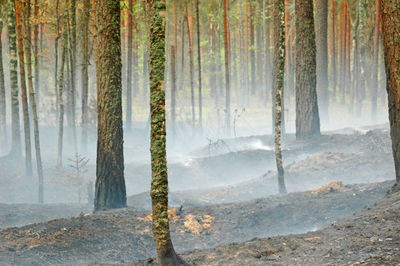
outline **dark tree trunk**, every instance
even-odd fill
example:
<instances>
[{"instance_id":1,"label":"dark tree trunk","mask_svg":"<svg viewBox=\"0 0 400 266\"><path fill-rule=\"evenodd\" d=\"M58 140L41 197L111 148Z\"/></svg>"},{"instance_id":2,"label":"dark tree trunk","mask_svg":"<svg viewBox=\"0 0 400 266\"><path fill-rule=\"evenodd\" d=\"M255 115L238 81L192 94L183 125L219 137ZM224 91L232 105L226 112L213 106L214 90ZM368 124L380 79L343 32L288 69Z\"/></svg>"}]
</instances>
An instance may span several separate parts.
<instances>
[{"instance_id":1,"label":"dark tree trunk","mask_svg":"<svg viewBox=\"0 0 400 266\"><path fill-rule=\"evenodd\" d=\"M152 225L154 240L157 251L159 263L161 265L179 265L184 264L175 252L171 239L170 234L168 212L168 180L166 150L166 142L165 93L163 79L164 81L165 61L165 30L164 17L166 7L165 1L155 0L146 0L149 6L148 10L151 18L149 27L150 33L149 39L150 47L149 56L150 78L150 98L151 120L151 157L152 177L151 188L152 210Z\"/></svg>"},{"instance_id":2,"label":"dark tree trunk","mask_svg":"<svg viewBox=\"0 0 400 266\"><path fill-rule=\"evenodd\" d=\"M295 0L295 5L296 19L295 23L296 31L296 112L296 139L305 139L314 136L320 135L320 124L317 99L316 84L316 50L313 11L313 0Z\"/></svg>"},{"instance_id":3,"label":"dark tree trunk","mask_svg":"<svg viewBox=\"0 0 400 266\"><path fill-rule=\"evenodd\" d=\"M34 78L35 98L38 111L40 108L40 85L39 87L40 81L39 58L39 25L37 22L34 26L34 49L33 47L34 55ZM34 16L37 20L38 19L39 11L38 0L34 0Z\"/></svg>"},{"instance_id":4,"label":"dark tree trunk","mask_svg":"<svg viewBox=\"0 0 400 266\"><path fill-rule=\"evenodd\" d=\"M336 57L337 59L336 50L336 17L335 0L331 0L331 19L330 46L330 78L332 90L333 90L332 97L333 102L335 102L336 94L337 77L336 64Z\"/></svg>"},{"instance_id":5,"label":"dark tree trunk","mask_svg":"<svg viewBox=\"0 0 400 266\"><path fill-rule=\"evenodd\" d=\"M25 140L25 159L26 173L28 176L32 176L32 168L31 147L30 126L28 106L27 95L27 91L26 84L24 52L23 37L22 21L22 17L24 10L21 0L15 0L16 19L17 31L19 61L20 73L20 79L21 95L23 107L24 126Z\"/></svg>"},{"instance_id":6,"label":"dark tree trunk","mask_svg":"<svg viewBox=\"0 0 400 266\"><path fill-rule=\"evenodd\" d=\"M281 146L281 136L282 114L282 103L281 101L283 96L282 92L283 90L284 76L285 54L285 12L284 1L278 0L274 0L273 5L273 24L274 26L273 31L274 37L273 66L273 79L275 91L274 99L275 97L275 126L274 124L275 132L274 131L275 139L275 153L278 176L279 192L282 193L287 193L284 178L284 173Z\"/></svg>"},{"instance_id":7,"label":"dark tree trunk","mask_svg":"<svg viewBox=\"0 0 400 266\"><path fill-rule=\"evenodd\" d=\"M400 63L399 59L400 57L400 8L399 10L400 0L381 0L383 27L384 48L387 83L388 100L389 112L390 128L395 166L396 174L396 181L400 183L400 125L399 121L400 117Z\"/></svg>"},{"instance_id":8,"label":"dark tree trunk","mask_svg":"<svg viewBox=\"0 0 400 266\"><path fill-rule=\"evenodd\" d=\"M59 0L57 0L56 3L56 36L54 41L55 59L54 78L54 86L56 98L56 122L58 126L59 118L59 105L58 86L58 52L59 48L58 50L59 45L58 43L60 36L59 37L60 31L59 33L60 27L59 7Z\"/></svg>"},{"instance_id":9,"label":"dark tree trunk","mask_svg":"<svg viewBox=\"0 0 400 266\"><path fill-rule=\"evenodd\" d=\"M8 13L8 31L9 53L10 61L9 59L10 81L11 103L11 139L12 137L11 146L11 150L10 155L16 158L21 158L21 138L20 127L19 104L18 74L17 46L16 29L16 22L14 0L9 0Z\"/></svg>"},{"instance_id":10,"label":"dark tree trunk","mask_svg":"<svg viewBox=\"0 0 400 266\"><path fill-rule=\"evenodd\" d=\"M324 120L328 119L329 100L328 87L328 45L328 33L328 0L316 0L316 31L316 52L317 86L317 90L319 97L319 104L321 116Z\"/></svg>"},{"instance_id":11,"label":"dark tree trunk","mask_svg":"<svg viewBox=\"0 0 400 266\"><path fill-rule=\"evenodd\" d=\"M126 207L126 190L124 176L123 135L122 110L121 51L120 26L120 0L100 0L96 2L95 13L97 33L96 38L96 65L98 125L98 132L96 174L96 183L94 207L95 211Z\"/></svg>"}]
</instances>

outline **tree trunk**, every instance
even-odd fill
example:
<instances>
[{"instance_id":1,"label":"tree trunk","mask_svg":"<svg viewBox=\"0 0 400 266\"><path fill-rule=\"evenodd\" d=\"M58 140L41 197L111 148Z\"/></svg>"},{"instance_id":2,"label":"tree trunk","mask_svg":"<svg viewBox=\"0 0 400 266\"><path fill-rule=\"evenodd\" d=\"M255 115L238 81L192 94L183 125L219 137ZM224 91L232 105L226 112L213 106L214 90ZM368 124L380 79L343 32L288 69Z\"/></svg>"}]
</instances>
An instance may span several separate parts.
<instances>
[{"instance_id":1,"label":"tree trunk","mask_svg":"<svg viewBox=\"0 0 400 266\"><path fill-rule=\"evenodd\" d=\"M55 59L54 79L54 87L56 98L56 122L58 126L59 120L59 116L58 118L59 112L59 107L58 86L58 48L59 44L58 43L60 36L60 29L59 4L59 0L57 0L56 3L56 36L54 41Z\"/></svg>"},{"instance_id":2,"label":"tree trunk","mask_svg":"<svg viewBox=\"0 0 400 266\"><path fill-rule=\"evenodd\" d=\"M83 0L84 8L84 29L82 45L82 74L81 72L82 78L82 104L81 109L82 107L81 129L82 131L81 136L82 150L87 151L88 126L88 102L89 80L88 68L89 66L89 33L90 11L91 7L90 6L90 0Z\"/></svg>"},{"instance_id":3,"label":"tree trunk","mask_svg":"<svg viewBox=\"0 0 400 266\"><path fill-rule=\"evenodd\" d=\"M37 107L38 110L40 110L40 85L39 87L40 82L40 78L39 59L39 23L36 22L34 26L34 49L33 47L34 55L34 81L35 95ZM39 14L38 13L39 11L38 0L34 0L34 18L38 18Z\"/></svg>"},{"instance_id":4,"label":"tree trunk","mask_svg":"<svg viewBox=\"0 0 400 266\"><path fill-rule=\"evenodd\" d=\"M328 38L328 0L316 0L316 25L316 52L317 86L317 90L319 97L319 104L321 112L321 116L324 120L328 119L329 102L328 73Z\"/></svg>"},{"instance_id":5,"label":"tree trunk","mask_svg":"<svg viewBox=\"0 0 400 266\"><path fill-rule=\"evenodd\" d=\"M176 50L175 46L171 46L171 57L170 61L171 65L170 64L171 72L171 113L172 131L172 135L174 139L176 135Z\"/></svg>"},{"instance_id":6,"label":"tree trunk","mask_svg":"<svg viewBox=\"0 0 400 266\"><path fill-rule=\"evenodd\" d=\"M225 105L226 103L225 110L225 115L226 133L229 138L230 135L230 119L231 121L230 114L230 88L229 67L229 31L228 26L227 5L227 0L223 0L223 13L224 35L224 39L225 61Z\"/></svg>"},{"instance_id":7,"label":"tree trunk","mask_svg":"<svg viewBox=\"0 0 400 266\"><path fill-rule=\"evenodd\" d=\"M199 109L199 129L201 133L202 131L202 82L202 78L201 59L201 55L200 36L200 24L199 5L199 0L196 0L196 13L197 43L197 54L198 70L198 74L199 84L198 91L199 103L198 101Z\"/></svg>"},{"instance_id":8,"label":"tree trunk","mask_svg":"<svg viewBox=\"0 0 400 266\"><path fill-rule=\"evenodd\" d=\"M63 147L64 125L64 102L63 98L64 78L64 71L66 62L67 46L68 45L67 26L66 20L64 20L64 23L62 39L62 51L61 64L59 73L59 77L58 86L59 84L58 92L59 106L58 111L59 109L58 120L58 130L57 163L57 167L62 167L63 157ZM65 7L64 13L64 17L66 16L67 12Z\"/></svg>"},{"instance_id":9,"label":"tree trunk","mask_svg":"<svg viewBox=\"0 0 400 266\"><path fill-rule=\"evenodd\" d=\"M4 147L7 143L7 137L6 118L6 95L4 77L3 61L2 40L0 40L0 148L4 148ZM2 35L3 25L3 18L0 18L0 36ZM4 10L2 9L3 5L1 6L0 7L0 11Z\"/></svg>"},{"instance_id":10,"label":"tree trunk","mask_svg":"<svg viewBox=\"0 0 400 266\"><path fill-rule=\"evenodd\" d=\"M392 141L393 154L394 158L396 174L396 181L400 183L400 125L399 121L400 113L400 60L399 62L400 54L400 8L399 10L400 0L381 0L382 14L385 61L387 81L388 102L389 110L390 129Z\"/></svg>"},{"instance_id":11,"label":"tree trunk","mask_svg":"<svg viewBox=\"0 0 400 266\"><path fill-rule=\"evenodd\" d=\"M380 0L376 0L376 4L375 25L374 46L373 63L373 80L372 84L371 103L371 118L372 122L376 122L377 107L378 89L378 84L379 62L379 55L380 49L379 51L380 41L380 30L381 22L380 24L381 16L381 4Z\"/></svg>"},{"instance_id":12,"label":"tree trunk","mask_svg":"<svg viewBox=\"0 0 400 266\"><path fill-rule=\"evenodd\" d=\"M75 96L76 98L75 90L76 92L76 86L75 88L76 83L75 78L76 80L76 18L75 11L76 13L76 8L75 4L76 0L71 0L71 10L68 14L67 20L68 24L68 50L70 70L69 76L70 80L70 99L69 104L70 118L70 122L69 126L72 134L73 147L75 152L77 151L77 146L76 125L76 101Z\"/></svg>"},{"instance_id":13,"label":"tree trunk","mask_svg":"<svg viewBox=\"0 0 400 266\"><path fill-rule=\"evenodd\" d=\"M44 203L43 190L43 172L41 154L40 141L39 124L37 110L36 102L35 91L33 84L32 66L31 57L31 38L30 15L30 0L26 0L25 5L26 10L25 13L24 25L25 27L25 42L24 46L26 58L26 62L28 81L29 92L30 98L30 102L33 119L34 135L35 151L37 167L38 177L38 199L39 203Z\"/></svg>"},{"instance_id":14,"label":"tree trunk","mask_svg":"<svg viewBox=\"0 0 400 266\"><path fill-rule=\"evenodd\" d=\"M16 33L16 24L15 11L14 0L9 0L8 13L8 33L9 53L10 57L9 61L10 81L11 103L11 136L12 140L11 145L11 150L10 154L12 157L19 158L21 157L21 138L20 127L19 104L18 74L17 46Z\"/></svg>"},{"instance_id":15,"label":"tree trunk","mask_svg":"<svg viewBox=\"0 0 400 266\"><path fill-rule=\"evenodd\" d=\"M189 60L190 64L189 68L190 72L190 91L191 99L192 119L192 129L194 133L194 131L196 118L195 120L195 108L194 87L194 65L193 44L193 16L189 15L189 11L186 2L186 13L185 17L187 25L188 34L189 42Z\"/></svg>"},{"instance_id":16,"label":"tree trunk","mask_svg":"<svg viewBox=\"0 0 400 266\"><path fill-rule=\"evenodd\" d=\"M250 16L251 14L250 23L250 54L251 74L251 94L254 95L256 91L256 79L255 74L256 76L255 59L255 44L254 29L255 31L254 22L255 17L253 3L251 0L250 5Z\"/></svg>"},{"instance_id":17,"label":"tree trunk","mask_svg":"<svg viewBox=\"0 0 400 266\"><path fill-rule=\"evenodd\" d=\"M314 136L320 135L320 123L318 109L316 86L316 53L315 36L313 14L313 0L295 0L296 19L295 23L296 31L296 98L296 139L305 139Z\"/></svg>"},{"instance_id":18,"label":"tree trunk","mask_svg":"<svg viewBox=\"0 0 400 266\"><path fill-rule=\"evenodd\" d=\"M275 137L275 153L278 176L279 193L287 193L285 184L284 179L284 173L282 157L281 144L281 136L282 108L281 104L284 78L285 54L285 12L284 1L278 0L274 0L273 5L273 21L274 29L273 27L274 39L273 66L273 70L275 93Z\"/></svg>"},{"instance_id":19,"label":"tree trunk","mask_svg":"<svg viewBox=\"0 0 400 266\"><path fill-rule=\"evenodd\" d=\"M127 96L126 107L126 127L129 132L131 130L132 118L132 67L133 51L132 47L133 41L133 14L132 16L133 8L133 0L129 0L128 15L128 26L127 49L127 69L126 73L127 91L126 98Z\"/></svg>"},{"instance_id":20,"label":"tree trunk","mask_svg":"<svg viewBox=\"0 0 400 266\"><path fill-rule=\"evenodd\" d=\"M336 100L337 75L336 64L336 33L336 17L335 0L331 0L331 22L330 43L330 61L331 59L330 66L330 75L329 79L331 82L331 86L333 91L332 98L333 102L337 101ZM328 103L329 101L329 94L328 96Z\"/></svg>"},{"instance_id":21,"label":"tree trunk","mask_svg":"<svg viewBox=\"0 0 400 266\"><path fill-rule=\"evenodd\" d=\"M30 128L29 113L28 109L27 92L25 76L25 68L24 51L22 25L22 21L21 17L23 14L24 10L21 0L15 0L16 20L16 24L18 44L19 64L20 70L20 79L21 95L23 107L24 126L25 140L25 159L26 173L28 176L32 176L32 164L31 151Z\"/></svg>"},{"instance_id":22,"label":"tree trunk","mask_svg":"<svg viewBox=\"0 0 400 266\"><path fill-rule=\"evenodd\" d=\"M147 0L151 19L149 27L150 31L150 47L149 56L150 78L150 98L151 120L151 158L152 176L151 187L152 209L152 224L154 240L157 251L160 266L169 265L179 265L184 264L175 252L171 239L170 234L168 212L168 180L166 150L166 142L165 93L163 79L164 81L165 59L165 30L164 17L166 7L164 1L156 0Z\"/></svg>"},{"instance_id":23,"label":"tree trunk","mask_svg":"<svg viewBox=\"0 0 400 266\"><path fill-rule=\"evenodd\" d=\"M96 65L98 125L98 135L96 173L96 185L94 207L95 211L99 211L109 209L126 207L126 191L124 175L123 136L122 107L122 90L121 71L122 67L121 58L120 19L120 0L100 0L96 2L95 13L97 33L95 41L96 51Z\"/></svg>"}]
</instances>

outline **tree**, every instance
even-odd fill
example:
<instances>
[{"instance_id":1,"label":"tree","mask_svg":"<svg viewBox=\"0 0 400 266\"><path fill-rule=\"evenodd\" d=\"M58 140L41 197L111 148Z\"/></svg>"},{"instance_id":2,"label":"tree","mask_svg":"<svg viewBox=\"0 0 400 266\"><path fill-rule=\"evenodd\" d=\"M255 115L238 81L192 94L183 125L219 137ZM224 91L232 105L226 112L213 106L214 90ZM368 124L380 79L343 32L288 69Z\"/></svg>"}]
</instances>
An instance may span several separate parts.
<instances>
[{"instance_id":1,"label":"tree","mask_svg":"<svg viewBox=\"0 0 400 266\"><path fill-rule=\"evenodd\" d=\"M196 0L196 18L197 38L197 56L198 68L198 72L199 84L198 91L199 103L198 101L199 107L199 128L201 132L202 130L202 79L201 60L201 53L200 38L201 40L200 33L200 23L199 4L199 0Z\"/></svg>"},{"instance_id":2,"label":"tree","mask_svg":"<svg viewBox=\"0 0 400 266\"><path fill-rule=\"evenodd\" d=\"M31 56L31 40L30 13L30 0L26 0L25 5L25 15L24 19L25 37L24 42L25 40L24 49L25 47L26 63L27 71L30 102L33 120L34 134L35 151L37 167L39 185L38 190L38 197L39 203L43 203L44 200L43 195L43 172L41 155L40 142L39 124L36 104L35 89L33 85L32 63Z\"/></svg>"},{"instance_id":3,"label":"tree","mask_svg":"<svg viewBox=\"0 0 400 266\"><path fill-rule=\"evenodd\" d=\"M11 150L10 154L12 157L19 158L21 157L21 138L20 127L19 104L18 74L17 46L16 28L16 24L15 9L14 0L9 0L8 15L8 31L9 53L10 88L11 94L11 139L12 137L11 146Z\"/></svg>"},{"instance_id":4,"label":"tree","mask_svg":"<svg viewBox=\"0 0 400 266\"><path fill-rule=\"evenodd\" d=\"M24 12L24 8L23 5L22 0L15 0L16 23L18 46L19 63L20 71L20 78L21 96L23 107L24 128L25 138L25 160L26 174L31 177L32 173L32 168L31 147L30 126L28 106L27 95L25 68L24 51L23 37L22 20L22 16Z\"/></svg>"},{"instance_id":5,"label":"tree","mask_svg":"<svg viewBox=\"0 0 400 266\"><path fill-rule=\"evenodd\" d=\"M317 99L316 82L316 54L315 35L313 15L313 0L295 0L295 7L296 17L295 21L296 35L296 83L295 87L296 93L296 139L305 139L314 136L320 135L320 123Z\"/></svg>"},{"instance_id":6,"label":"tree","mask_svg":"<svg viewBox=\"0 0 400 266\"><path fill-rule=\"evenodd\" d=\"M1 39L0 41L0 147L2 147L6 144L7 140L6 115L6 94L4 78L3 60L2 41ZM0 35L1 35L3 28L3 18L0 18ZM0 13L2 10L4 5L2 3L0 7Z\"/></svg>"},{"instance_id":7,"label":"tree","mask_svg":"<svg viewBox=\"0 0 400 266\"><path fill-rule=\"evenodd\" d=\"M387 87L389 111L390 129L392 141L393 154L394 158L396 174L396 181L400 183L400 125L399 121L400 113L400 60L399 62L400 54L400 8L399 10L400 0L381 0L383 28L384 49L385 57L385 62L387 81Z\"/></svg>"},{"instance_id":8,"label":"tree","mask_svg":"<svg viewBox=\"0 0 400 266\"><path fill-rule=\"evenodd\" d=\"M95 211L99 211L109 209L126 207L126 191L124 175L123 136L122 109L121 52L120 21L120 0L100 0L96 2L95 11L96 29L97 29L95 42L96 56L97 101L98 121L98 134L95 196L94 207Z\"/></svg>"},{"instance_id":9,"label":"tree","mask_svg":"<svg viewBox=\"0 0 400 266\"><path fill-rule=\"evenodd\" d=\"M127 91L126 98L127 96L126 109L126 126L127 130L131 130L132 118L132 67L133 51L132 47L133 43L133 0L129 0L128 13L128 28L127 47L128 45L127 54L127 69L126 73Z\"/></svg>"},{"instance_id":10,"label":"tree","mask_svg":"<svg viewBox=\"0 0 400 266\"><path fill-rule=\"evenodd\" d=\"M281 146L281 135L282 113L282 95L284 79L285 51L285 9L283 0L274 0L273 5L274 10L273 13L273 23L274 27L273 29L274 37L273 66L273 79L275 90L275 126L275 153L278 176L279 190L280 193L287 193L284 178L284 173Z\"/></svg>"},{"instance_id":11,"label":"tree","mask_svg":"<svg viewBox=\"0 0 400 266\"><path fill-rule=\"evenodd\" d=\"M316 36L316 67L317 71L316 75L317 79L317 90L319 97L319 104L321 112L322 117L326 119L328 118L329 95L328 86L328 39L327 41L328 33L328 0L316 0L316 25L315 23L316 29L315 28Z\"/></svg>"},{"instance_id":12,"label":"tree","mask_svg":"<svg viewBox=\"0 0 400 266\"><path fill-rule=\"evenodd\" d=\"M230 93L229 62L229 29L227 13L227 0L223 0L223 13L224 35L224 39L225 61L225 105L226 103L225 110L225 117L226 133L229 138L230 135L230 119L231 121L230 114Z\"/></svg>"},{"instance_id":13,"label":"tree","mask_svg":"<svg viewBox=\"0 0 400 266\"><path fill-rule=\"evenodd\" d=\"M82 112L81 117L81 131L82 129L81 137L82 149L87 151L88 125L88 102L89 80L88 68L89 66L89 32L90 10L90 0L83 0L84 8L84 23L82 47L82 66L81 70L82 80L82 104L81 108Z\"/></svg>"},{"instance_id":14,"label":"tree","mask_svg":"<svg viewBox=\"0 0 400 266\"><path fill-rule=\"evenodd\" d=\"M165 59L165 31L164 16L166 12L165 0L147 0L147 9L150 14L149 35L149 59L150 81L150 100L151 122L151 161L152 175L151 188L152 210L152 224L154 239L160 265L180 265L185 263L178 257L174 249L171 239L170 234L168 212L168 180L166 150L166 134L165 101L164 79Z\"/></svg>"}]
</instances>

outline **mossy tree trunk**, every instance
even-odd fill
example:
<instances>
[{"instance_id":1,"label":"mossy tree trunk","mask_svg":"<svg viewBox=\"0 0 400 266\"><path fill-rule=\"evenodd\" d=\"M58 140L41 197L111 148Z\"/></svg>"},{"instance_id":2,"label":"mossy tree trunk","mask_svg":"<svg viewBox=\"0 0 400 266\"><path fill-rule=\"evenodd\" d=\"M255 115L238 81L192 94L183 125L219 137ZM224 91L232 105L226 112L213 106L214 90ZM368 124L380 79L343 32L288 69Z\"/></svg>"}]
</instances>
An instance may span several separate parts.
<instances>
[{"instance_id":1,"label":"mossy tree trunk","mask_svg":"<svg viewBox=\"0 0 400 266\"><path fill-rule=\"evenodd\" d=\"M295 0L295 7L296 17L295 21L296 35L296 83L295 87L296 93L296 139L304 139L320 135L320 123L317 99L316 82L316 51L313 6L313 0Z\"/></svg>"},{"instance_id":2,"label":"mossy tree trunk","mask_svg":"<svg viewBox=\"0 0 400 266\"><path fill-rule=\"evenodd\" d=\"M19 65L20 71L20 78L21 96L23 108L24 127L25 139L25 160L26 174L30 177L32 174L32 167L31 148L30 125L28 107L27 92L26 81L25 68L24 49L23 38L22 17L24 13L24 9L23 4L21 0L15 0L16 22L17 35L18 45Z\"/></svg>"},{"instance_id":3,"label":"mossy tree trunk","mask_svg":"<svg viewBox=\"0 0 400 266\"><path fill-rule=\"evenodd\" d=\"M95 6L95 15L97 32L95 41L96 51L96 64L98 124L98 133L96 175L96 183L94 207L95 211L126 207L126 191L124 175L123 136L122 107L122 89L121 72L122 68L121 55L120 18L121 9L119 0L98 0Z\"/></svg>"},{"instance_id":4,"label":"mossy tree trunk","mask_svg":"<svg viewBox=\"0 0 400 266\"><path fill-rule=\"evenodd\" d=\"M385 60L387 83L388 101L389 111L390 129L392 141L393 154L394 158L396 174L396 181L400 183L400 7L400 0L381 0L383 28L384 46Z\"/></svg>"},{"instance_id":5,"label":"mossy tree trunk","mask_svg":"<svg viewBox=\"0 0 400 266\"><path fill-rule=\"evenodd\" d=\"M168 180L166 150L166 128L165 105L164 75L165 65L165 24L164 17L166 13L166 8L165 1L159 0L147 0L150 21L149 30L149 46L150 94L151 128L151 159L152 175L151 188L152 210L152 224L154 239L160 265L181 265L183 263L176 254L171 239L170 234L168 212Z\"/></svg>"},{"instance_id":6,"label":"mossy tree trunk","mask_svg":"<svg viewBox=\"0 0 400 266\"><path fill-rule=\"evenodd\" d=\"M281 141L282 112L282 101L284 80L285 52L285 5L283 0L274 0L273 5L273 24L274 26L273 31L274 37L273 66L273 77L275 92L275 126L275 153L278 176L279 192L282 193L287 193L284 178L284 171L282 158Z\"/></svg>"}]
</instances>

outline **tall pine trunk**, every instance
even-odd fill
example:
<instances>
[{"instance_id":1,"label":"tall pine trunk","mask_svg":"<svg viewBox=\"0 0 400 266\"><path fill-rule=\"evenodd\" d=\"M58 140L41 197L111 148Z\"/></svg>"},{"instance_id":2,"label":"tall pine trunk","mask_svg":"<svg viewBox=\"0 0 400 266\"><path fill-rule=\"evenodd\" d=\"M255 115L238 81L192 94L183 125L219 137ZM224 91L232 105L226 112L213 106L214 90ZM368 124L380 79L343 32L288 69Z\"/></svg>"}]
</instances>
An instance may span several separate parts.
<instances>
[{"instance_id":1,"label":"tall pine trunk","mask_svg":"<svg viewBox=\"0 0 400 266\"><path fill-rule=\"evenodd\" d=\"M29 92L31 109L33 118L34 136L36 163L38 175L38 199L39 203L44 203L43 186L43 171L41 155L40 141L39 124L37 110L35 93L35 89L33 85L32 65L31 56L31 40L30 13L30 0L26 0L25 5L25 17L24 21L25 35L25 41L24 46L26 58L26 62L28 81Z\"/></svg>"},{"instance_id":2,"label":"tall pine trunk","mask_svg":"<svg viewBox=\"0 0 400 266\"><path fill-rule=\"evenodd\" d=\"M34 40L33 44L34 46L33 50L34 56L34 81L35 95L37 107L38 111L40 108L40 85L39 87L40 82L40 78L39 59L39 23L36 22L34 26ZM39 11L38 0L34 0L34 17L38 19L39 13Z\"/></svg>"},{"instance_id":3,"label":"tall pine trunk","mask_svg":"<svg viewBox=\"0 0 400 266\"><path fill-rule=\"evenodd\" d=\"M98 132L96 172L96 184L94 206L95 211L126 207L126 191L124 175L123 136L122 107L122 87L121 72L122 68L121 55L120 18L121 9L119 0L98 0L95 7L96 29L97 29L95 42L96 50L96 70L97 88Z\"/></svg>"},{"instance_id":4,"label":"tall pine trunk","mask_svg":"<svg viewBox=\"0 0 400 266\"><path fill-rule=\"evenodd\" d=\"M399 10L400 0L381 0L382 14L385 61L387 81L388 102L389 110L390 129L392 141L393 154L394 158L396 174L396 180L398 184L400 181L400 125L399 121L400 113L400 60L399 62L400 54L400 8Z\"/></svg>"},{"instance_id":5,"label":"tall pine trunk","mask_svg":"<svg viewBox=\"0 0 400 266\"><path fill-rule=\"evenodd\" d=\"M381 17L381 4L380 0L376 0L375 26L374 44L373 57L373 77L371 99L371 118L372 122L376 121L377 110L378 86L379 61L380 45L380 31L381 21L380 23Z\"/></svg>"},{"instance_id":6,"label":"tall pine trunk","mask_svg":"<svg viewBox=\"0 0 400 266\"><path fill-rule=\"evenodd\" d=\"M196 19L197 39L197 52L198 72L198 79L199 83L198 88L198 93L199 101L198 99L199 111L199 127L201 133L202 131L202 120L203 122L202 114L203 116L202 107L202 79L201 58L201 52L200 39L201 41L200 32L200 23L199 4L199 0L196 0Z\"/></svg>"},{"instance_id":7,"label":"tall pine trunk","mask_svg":"<svg viewBox=\"0 0 400 266\"><path fill-rule=\"evenodd\" d=\"M317 74L317 90L319 97L319 104L321 113L321 117L326 120L328 119L329 102L328 77L328 16L328 0L316 0L316 24L315 22L316 30L316 64Z\"/></svg>"},{"instance_id":8,"label":"tall pine trunk","mask_svg":"<svg viewBox=\"0 0 400 266\"><path fill-rule=\"evenodd\" d=\"M335 0L331 0L331 25L330 30L331 28L330 35L330 75L329 79L331 83L331 87L333 92L331 96L333 102L337 101L336 100L337 75L336 62L337 55L336 54L336 17Z\"/></svg>"},{"instance_id":9,"label":"tall pine trunk","mask_svg":"<svg viewBox=\"0 0 400 266\"><path fill-rule=\"evenodd\" d=\"M314 24L313 13L313 0L295 0L296 22L295 20L296 34L296 118L296 139L305 139L314 136L320 136L320 123L317 99L316 82L316 50Z\"/></svg>"},{"instance_id":10,"label":"tall pine trunk","mask_svg":"<svg viewBox=\"0 0 400 266\"><path fill-rule=\"evenodd\" d=\"M227 0L223 0L223 13L224 35L224 40L225 62L225 119L226 133L229 138L230 136L231 129L230 122L231 124L230 111L231 113L230 106L230 84L229 63L230 65L229 58L229 36L227 8Z\"/></svg>"},{"instance_id":11,"label":"tall pine trunk","mask_svg":"<svg viewBox=\"0 0 400 266\"><path fill-rule=\"evenodd\" d=\"M16 24L18 44L19 65L20 71L20 78L21 96L23 107L24 128L25 138L25 161L26 173L28 176L32 176L32 164L31 147L30 126L27 95L25 68L24 51L23 38L22 17L24 12L23 3L19 0L15 0L16 20Z\"/></svg>"},{"instance_id":12,"label":"tall pine trunk","mask_svg":"<svg viewBox=\"0 0 400 266\"><path fill-rule=\"evenodd\" d=\"M128 26L127 49L127 60L126 83L127 89L126 98L127 96L126 105L126 127L129 132L131 130L132 118L132 67L133 51L132 47L133 43L133 13L132 15L133 9L133 0L129 0L128 13Z\"/></svg>"},{"instance_id":13,"label":"tall pine trunk","mask_svg":"<svg viewBox=\"0 0 400 266\"><path fill-rule=\"evenodd\" d=\"M7 137L6 118L6 96L5 85L4 76L3 61L2 40L0 40L0 148L4 150L4 146L6 145L7 141ZM0 18L0 36L2 35L3 25L3 18ZM0 11L2 11L4 5L0 6Z\"/></svg>"},{"instance_id":14,"label":"tall pine trunk","mask_svg":"<svg viewBox=\"0 0 400 266\"><path fill-rule=\"evenodd\" d=\"M82 150L87 151L88 127L88 103L89 81L89 77L88 70L90 57L89 59L89 33L90 11L91 7L90 4L90 0L83 0L84 8L84 23L82 47L82 67L81 71L82 79L82 98L81 111L82 115L81 120L81 138Z\"/></svg>"}]
</instances>

